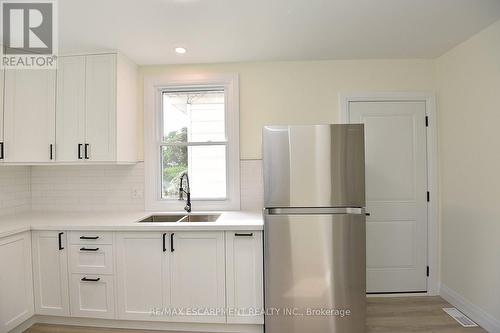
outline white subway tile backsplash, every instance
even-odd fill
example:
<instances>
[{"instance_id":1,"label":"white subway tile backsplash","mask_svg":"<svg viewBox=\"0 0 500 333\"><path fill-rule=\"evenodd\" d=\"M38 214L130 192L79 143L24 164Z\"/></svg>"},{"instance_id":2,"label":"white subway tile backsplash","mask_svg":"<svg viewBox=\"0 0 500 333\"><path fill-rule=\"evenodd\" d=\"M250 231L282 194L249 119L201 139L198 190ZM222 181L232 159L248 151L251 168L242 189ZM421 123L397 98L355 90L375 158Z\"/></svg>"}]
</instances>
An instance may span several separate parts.
<instances>
[{"instance_id":1,"label":"white subway tile backsplash","mask_svg":"<svg viewBox=\"0 0 500 333\"><path fill-rule=\"evenodd\" d=\"M22 166L0 166L0 215L6 215L30 210L31 205L30 182L30 168Z\"/></svg>"},{"instance_id":2,"label":"white subway tile backsplash","mask_svg":"<svg viewBox=\"0 0 500 333\"><path fill-rule=\"evenodd\" d=\"M61 211L98 211L121 210L139 210L144 209L144 198L132 196L134 190L144 191L144 170L142 162L134 165L94 165L72 166L35 166L31 169L32 209L44 211L50 210Z\"/></svg>"},{"instance_id":3,"label":"white subway tile backsplash","mask_svg":"<svg viewBox=\"0 0 500 333\"><path fill-rule=\"evenodd\" d=\"M25 167L21 166L0 166L0 215L3 215L30 210L41 211L98 211L121 210L139 210L144 209L144 170L143 163L133 165L122 165L42 166ZM242 160L240 164L241 172L241 210L259 210L263 208L263 193L262 160Z\"/></svg>"}]
</instances>

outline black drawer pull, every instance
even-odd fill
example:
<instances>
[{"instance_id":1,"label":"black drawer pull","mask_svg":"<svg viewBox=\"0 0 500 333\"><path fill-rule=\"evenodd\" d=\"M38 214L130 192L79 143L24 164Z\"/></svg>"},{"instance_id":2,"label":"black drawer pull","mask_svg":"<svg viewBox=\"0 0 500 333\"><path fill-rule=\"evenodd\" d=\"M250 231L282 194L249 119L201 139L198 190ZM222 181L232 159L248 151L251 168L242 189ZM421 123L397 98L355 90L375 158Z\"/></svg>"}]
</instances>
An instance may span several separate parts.
<instances>
[{"instance_id":1,"label":"black drawer pull","mask_svg":"<svg viewBox=\"0 0 500 333\"><path fill-rule=\"evenodd\" d=\"M80 251L94 251L94 252L99 250L99 248L87 248L84 247L80 248Z\"/></svg>"},{"instance_id":2,"label":"black drawer pull","mask_svg":"<svg viewBox=\"0 0 500 333\"><path fill-rule=\"evenodd\" d=\"M4 142L0 142L0 159L4 159Z\"/></svg>"},{"instance_id":3,"label":"black drawer pull","mask_svg":"<svg viewBox=\"0 0 500 333\"><path fill-rule=\"evenodd\" d=\"M84 147L84 157L85 159L89 159L89 154L90 146L89 144L85 144Z\"/></svg>"},{"instance_id":4,"label":"black drawer pull","mask_svg":"<svg viewBox=\"0 0 500 333\"><path fill-rule=\"evenodd\" d=\"M99 236L80 236L80 239L83 240L95 240L99 239Z\"/></svg>"},{"instance_id":5,"label":"black drawer pull","mask_svg":"<svg viewBox=\"0 0 500 333\"><path fill-rule=\"evenodd\" d=\"M175 251L174 246L174 234L173 232L170 236L170 240L171 252L174 252Z\"/></svg>"},{"instance_id":6,"label":"black drawer pull","mask_svg":"<svg viewBox=\"0 0 500 333\"><path fill-rule=\"evenodd\" d=\"M167 251L166 246L166 235L168 234L164 233L163 234L162 238L163 246L163 252L166 252Z\"/></svg>"},{"instance_id":7,"label":"black drawer pull","mask_svg":"<svg viewBox=\"0 0 500 333\"><path fill-rule=\"evenodd\" d=\"M90 279L92 278L90 278L85 277L81 279L81 281L88 282L96 282L100 281L100 278Z\"/></svg>"},{"instance_id":8,"label":"black drawer pull","mask_svg":"<svg viewBox=\"0 0 500 333\"><path fill-rule=\"evenodd\" d=\"M59 250L63 250L65 248L62 245L62 235L65 233L61 232L58 235L58 246Z\"/></svg>"},{"instance_id":9,"label":"black drawer pull","mask_svg":"<svg viewBox=\"0 0 500 333\"><path fill-rule=\"evenodd\" d=\"M83 144L78 144L78 159L82 159L82 148Z\"/></svg>"},{"instance_id":10,"label":"black drawer pull","mask_svg":"<svg viewBox=\"0 0 500 333\"><path fill-rule=\"evenodd\" d=\"M234 235L238 237L252 237L253 235L253 233L235 233Z\"/></svg>"}]
</instances>

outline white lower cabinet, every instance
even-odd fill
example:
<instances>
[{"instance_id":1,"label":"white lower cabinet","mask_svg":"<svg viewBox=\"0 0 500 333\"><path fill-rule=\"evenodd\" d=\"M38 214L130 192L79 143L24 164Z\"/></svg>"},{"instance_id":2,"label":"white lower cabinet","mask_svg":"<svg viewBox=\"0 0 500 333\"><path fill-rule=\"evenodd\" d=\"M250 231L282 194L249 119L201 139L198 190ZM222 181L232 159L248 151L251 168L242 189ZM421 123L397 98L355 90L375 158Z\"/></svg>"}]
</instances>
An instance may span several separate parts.
<instances>
[{"instance_id":1,"label":"white lower cabinet","mask_svg":"<svg viewBox=\"0 0 500 333\"><path fill-rule=\"evenodd\" d=\"M114 302L114 280L113 276L101 275L75 274L71 274L70 285L71 315L74 317L86 317L95 318L112 319L115 317Z\"/></svg>"},{"instance_id":2,"label":"white lower cabinet","mask_svg":"<svg viewBox=\"0 0 500 333\"><path fill-rule=\"evenodd\" d=\"M118 319L147 320L167 320L162 315L152 316L152 310L161 310L170 306L169 260L170 256L170 234L158 232L121 232L116 234L117 286L117 315Z\"/></svg>"},{"instance_id":3,"label":"white lower cabinet","mask_svg":"<svg viewBox=\"0 0 500 333\"><path fill-rule=\"evenodd\" d=\"M185 322L226 323L225 314L220 312L224 310L225 304L225 277L224 232L220 232L171 232L167 233L133 232L117 233L117 273L118 289L117 293L118 305L117 305L119 319L154 320ZM150 315L156 310L154 316Z\"/></svg>"},{"instance_id":4,"label":"white lower cabinet","mask_svg":"<svg viewBox=\"0 0 500 333\"><path fill-rule=\"evenodd\" d=\"M84 317L108 319L115 319L114 271L113 240L112 233L108 232L92 232L70 231L70 263L69 267L70 277L70 308L71 316L76 317Z\"/></svg>"},{"instance_id":5,"label":"white lower cabinet","mask_svg":"<svg viewBox=\"0 0 500 333\"><path fill-rule=\"evenodd\" d=\"M261 311L263 308L263 254L262 231L226 231L226 282L228 314L227 323L248 324L264 324L264 319Z\"/></svg>"},{"instance_id":6,"label":"white lower cabinet","mask_svg":"<svg viewBox=\"0 0 500 333\"><path fill-rule=\"evenodd\" d=\"M8 332L32 316L34 312L31 245L31 237L29 232L26 232L0 239L0 333Z\"/></svg>"},{"instance_id":7,"label":"white lower cabinet","mask_svg":"<svg viewBox=\"0 0 500 333\"><path fill-rule=\"evenodd\" d=\"M32 231L33 258L34 286L35 313L41 315L70 316L69 303L68 276L68 254L66 233L61 231Z\"/></svg>"},{"instance_id":8,"label":"white lower cabinet","mask_svg":"<svg viewBox=\"0 0 500 333\"><path fill-rule=\"evenodd\" d=\"M225 265L224 242L224 232L220 231L212 232L193 232L187 231L173 233L171 248L170 280L171 290L171 308L192 312L185 313L181 316L176 316L173 320L188 322L225 323L227 318L223 312L225 307Z\"/></svg>"},{"instance_id":9,"label":"white lower cabinet","mask_svg":"<svg viewBox=\"0 0 500 333\"><path fill-rule=\"evenodd\" d=\"M35 314L71 317L191 323L263 324L263 316L257 311L263 307L262 231L235 232L231 231L110 232L74 231L32 231L0 239L0 333L7 332Z\"/></svg>"}]
</instances>

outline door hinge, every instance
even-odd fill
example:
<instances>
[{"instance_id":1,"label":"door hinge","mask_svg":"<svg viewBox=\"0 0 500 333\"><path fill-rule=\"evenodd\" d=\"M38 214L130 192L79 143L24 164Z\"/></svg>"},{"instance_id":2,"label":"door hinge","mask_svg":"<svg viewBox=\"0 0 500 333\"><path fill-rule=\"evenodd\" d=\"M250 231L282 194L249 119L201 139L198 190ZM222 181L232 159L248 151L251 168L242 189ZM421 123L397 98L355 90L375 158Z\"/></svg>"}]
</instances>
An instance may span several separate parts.
<instances>
[{"instance_id":1,"label":"door hinge","mask_svg":"<svg viewBox=\"0 0 500 333\"><path fill-rule=\"evenodd\" d=\"M429 125L429 119L427 115L425 118L425 126L428 127Z\"/></svg>"},{"instance_id":2,"label":"door hinge","mask_svg":"<svg viewBox=\"0 0 500 333\"><path fill-rule=\"evenodd\" d=\"M431 192L427 191L427 202L430 202L430 193Z\"/></svg>"},{"instance_id":3,"label":"door hinge","mask_svg":"<svg viewBox=\"0 0 500 333\"><path fill-rule=\"evenodd\" d=\"M428 278L430 274L430 270L428 265L426 268L426 275Z\"/></svg>"}]
</instances>

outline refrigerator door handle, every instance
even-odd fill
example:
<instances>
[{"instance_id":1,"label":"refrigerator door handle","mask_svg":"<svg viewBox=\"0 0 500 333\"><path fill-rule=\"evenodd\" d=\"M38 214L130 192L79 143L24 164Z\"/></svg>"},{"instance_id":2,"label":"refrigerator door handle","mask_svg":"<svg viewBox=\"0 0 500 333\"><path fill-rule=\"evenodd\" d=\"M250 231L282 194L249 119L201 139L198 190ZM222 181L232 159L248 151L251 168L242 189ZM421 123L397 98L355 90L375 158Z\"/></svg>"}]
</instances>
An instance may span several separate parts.
<instances>
[{"instance_id":1,"label":"refrigerator door handle","mask_svg":"<svg viewBox=\"0 0 500 333\"><path fill-rule=\"evenodd\" d=\"M354 207L329 208L315 207L316 208L307 207L299 208L298 206L293 208L268 208L265 210L266 214L271 215L298 215L321 214L348 214L363 215L366 213L364 208Z\"/></svg>"}]
</instances>

